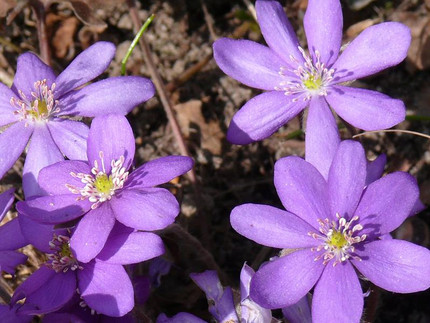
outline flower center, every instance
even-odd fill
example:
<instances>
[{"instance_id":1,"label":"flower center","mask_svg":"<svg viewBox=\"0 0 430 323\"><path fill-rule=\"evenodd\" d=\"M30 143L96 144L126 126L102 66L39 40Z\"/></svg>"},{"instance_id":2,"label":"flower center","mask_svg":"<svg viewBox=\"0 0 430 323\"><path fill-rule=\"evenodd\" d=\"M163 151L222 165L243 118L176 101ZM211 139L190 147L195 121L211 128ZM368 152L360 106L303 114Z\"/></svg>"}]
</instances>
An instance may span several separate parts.
<instances>
[{"instance_id":1,"label":"flower center","mask_svg":"<svg viewBox=\"0 0 430 323\"><path fill-rule=\"evenodd\" d=\"M72 193L82 195L76 199L79 200L83 200L87 198L90 202L94 202L91 207L93 209L97 208L100 203L110 200L115 193L115 191L122 188L129 174L123 166L125 159L123 155L117 160L111 160L111 172L109 176L106 172L104 162L104 154L100 150L99 155L101 162L101 170L96 159L94 162L94 166L91 170L91 174L79 173L70 172L70 175L81 180L85 185L83 188L79 188L73 185L67 184L65 185Z\"/></svg>"},{"instance_id":2,"label":"flower center","mask_svg":"<svg viewBox=\"0 0 430 323\"><path fill-rule=\"evenodd\" d=\"M279 74L287 79L286 81L282 81L279 86L275 87L275 90L282 91L287 95L298 94L304 94L303 100L310 100L314 95L327 96L327 89L332 79L333 79L334 69L330 69L326 68L324 63L321 63L320 59L321 57L319 51L315 50L315 65L313 62L311 57L299 46L298 48L305 61L302 65L294 56L289 56L292 62L297 65L296 70L288 67L281 67Z\"/></svg>"},{"instance_id":3,"label":"flower center","mask_svg":"<svg viewBox=\"0 0 430 323\"><path fill-rule=\"evenodd\" d=\"M45 80L34 82L34 90L31 94L31 98L29 98L20 90L18 91L20 98L11 97L10 104L18 109L14 111L15 116L19 114L20 120L34 121L45 121L49 119L52 114L59 112L58 101L54 99L55 82L53 83L49 89L46 79Z\"/></svg>"},{"instance_id":4,"label":"flower center","mask_svg":"<svg viewBox=\"0 0 430 323\"><path fill-rule=\"evenodd\" d=\"M47 254L48 260L46 263L47 267L54 270L56 272L67 272L69 269L73 271L77 269L84 269L78 262L71 251L69 242L70 238L64 235L56 235L54 232L54 236L50 243L50 249L54 252L50 254Z\"/></svg>"},{"instance_id":5,"label":"flower center","mask_svg":"<svg viewBox=\"0 0 430 323\"><path fill-rule=\"evenodd\" d=\"M318 220L320 226L319 233L311 232L307 233L314 238L322 241L322 244L315 248L310 249L313 251L320 252L321 250L325 250L314 259L316 261L322 258L324 265L334 258L333 265L334 266L350 258L351 258L361 261L361 258L354 254L355 250L354 244L360 243L365 240L367 236L364 234L360 236L355 234L364 228L361 224L356 224L350 229L353 222L357 221L359 217L355 216L349 221L342 217L337 212L336 216L339 221L331 221L327 218L323 220Z\"/></svg>"}]
</instances>

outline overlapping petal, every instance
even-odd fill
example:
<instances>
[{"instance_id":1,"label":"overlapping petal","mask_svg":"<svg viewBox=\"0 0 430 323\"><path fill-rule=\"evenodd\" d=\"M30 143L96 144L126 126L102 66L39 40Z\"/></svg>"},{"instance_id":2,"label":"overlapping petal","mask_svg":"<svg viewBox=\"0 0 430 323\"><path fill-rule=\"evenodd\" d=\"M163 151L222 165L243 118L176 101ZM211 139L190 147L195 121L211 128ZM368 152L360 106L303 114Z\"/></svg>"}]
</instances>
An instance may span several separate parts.
<instances>
[{"instance_id":1,"label":"overlapping petal","mask_svg":"<svg viewBox=\"0 0 430 323\"><path fill-rule=\"evenodd\" d=\"M313 227L295 215L286 211L268 205L252 204L243 204L233 209L230 216L230 221L233 228L240 234L260 244L276 248L294 248L311 247L315 246L319 243L307 234L316 230Z\"/></svg>"},{"instance_id":2,"label":"overlapping petal","mask_svg":"<svg viewBox=\"0 0 430 323\"><path fill-rule=\"evenodd\" d=\"M274 181L277 192L286 210L295 214L317 229L319 229L318 219L330 218L327 191L327 183L315 167L298 157L284 157L275 163Z\"/></svg>"},{"instance_id":3,"label":"overlapping petal","mask_svg":"<svg viewBox=\"0 0 430 323\"><path fill-rule=\"evenodd\" d=\"M14 199L14 193L15 189L13 188L11 188L0 194L0 220L1 222L8 211L12 204Z\"/></svg>"},{"instance_id":4,"label":"overlapping petal","mask_svg":"<svg viewBox=\"0 0 430 323\"><path fill-rule=\"evenodd\" d=\"M99 313L115 317L119 317L124 315L131 311L134 305L134 296L133 287L127 273L122 265L109 264L102 262L93 261L85 265L84 269L78 272L78 283L82 298L88 306Z\"/></svg>"},{"instance_id":5,"label":"overlapping petal","mask_svg":"<svg viewBox=\"0 0 430 323\"><path fill-rule=\"evenodd\" d=\"M367 167L367 169L366 186L373 182L382 177L387 160L386 156L385 154L381 154L374 160L370 162L368 162Z\"/></svg>"},{"instance_id":6,"label":"overlapping petal","mask_svg":"<svg viewBox=\"0 0 430 323\"><path fill-rule=\"evenodd\" d=\"M319 52L321 56L321 62L325 64L326 67L330 67L336 60L341 46L342 38L343 17L340 2L339 0L326 0L322 1L318 0L309 0L307 9L303 20L309 50L312 54L314 63L316 62L315 50Z\"/></svg>"},{"instance_id":7,"label":"overlapping petal","mask_svg":"<svg viewBox=\"0 0 430 323\"><path fill-rule=\"evenodd\" d=\"M97 208L89 211L79 222L70 240L70 246L79 261L85 263L89 262L98 255L103 248L115 223L115 219L114 214L108 202L99 204Z\"/></svg>"},{"instance_id":8,"label":"overlapping petal","mask_svg":"<svg viewBox=\"0 0 430 323\"><path fill-rule=\"evenodd\" d=\"M285 80L278 72L281 70L281 67L287 64L269 48L260 44L246 40L236 40L225 38L221 38L215 42L213 46L214 52L214 58L221 70L231 77L248 86L264 90L273 90L277 87L279 87L281 82Z\"/></svg>"},{"instance_id":9,"label":"overlapping petal","mask_svg":"<svg viewBox=\"0 0 430 323\"><path fill-rule=\"evenodd\" d=\"M335 119L325 100L319 96L311 100L308 112L308 116L306 122L306 135L305 156L307 161L316 167L326 180L328 177L329 169L339 144L340 140L339 133Z\"/></svg>"},{"instance_id":10,"label":"overlapping petal","mask_svg":"<svg viewBox=\"0 0 430 323\"><path fill-rule=\"evenodd\" d=\"M338 115L353 126L368 131L384 129L389 128L405 120L405 104L400 100L394 99L381 93L364 89L341 86L333 86L329 94L326 98L331 107L335 110Z\"/></svg>"},{"instance_id":11,"label":"overlapping petal","mask_svg":"<svg viewBox=\"0 0 430 323\"><path fill-rule=\"evenodd\" d=\"M179 213L179 204L173 195L168 190L160 188L150 188L146 189L132 190L133 189L122 190L118 196L113 198L110 203L115 214L116 219L123 224L132 228L150 231L162 229L174 222L175 218Z\"/></svg>"},{"instance_id":12,"label":"overlapping petal","mask_svg":"<svg viewBox=\"0 0 430 323\"><path fill-rule=\"evenodd\" d=\"M18 234L15 236L23 241L20 243L26 242L22 245L31 244L40 251L48 254L53 252L51 248L50 249L49 242L52 241L54 230L54 225L50 224L42 224L33 220L28 217L23 215L20 215L15 219L10 222L17 220L18 223L19 221L20 235ZM21 239L20 234L22 237Z\"/></svg>"},{"instance_id":13,"label":"overlapping petal","mask_svg":"<svg viewBox=\"0 0 430 323\"><path fill-rule=\"evenodd\" d=\"M394 172L370 184L365 191L357 208L355 214L360 217L360 223L364 228L360 231L360 235L365 234L372 237L379 236L392 231L398 227L407 217L410 213L419 197L419 190L415 179L409 174L402 172Z\"/></svg>"},{"instance_id":14,"label":"overlapping petal","mask_svg":"<svg viewBox=\"0 0 430 323\"><path fill-rule=\"evenodd\" d=\"M57 89L55 93L55 98L57 99L66 93L90 81L98 76L106 70L115 55L115 45L109 42L99 41L94 44L79 54L58 76L55 81Z\"/></svg>"},{"instance_id":15,"label":"overlapping petal","mask_svg":"<svg viewBox=\"0 0 430 323\"><path fill-rule=\"evenodd\" d=\"M85 185L80 178L71 175L71 173L78 174L80 173L85 174L90 174L91 170L87 162L75 160L71 161L62 161L46 167L41 170L38 177L38 181L41 188L49 194L58 195L65 195L72 194L70 190L66 185L70 185L78 189L82 189ZM75 195L77 198L79 195Z\"/></svg>"},{"instance_id":16,"label":"overlapping petal","mask_svg":"<svg viewBox=\"0 0 430 323\"><path fill-rule=\"evenodd\" d=\"M110 173L112 167L110 162L119 160L122 155L124 158L124 162L123 166L128 170L132 163L135 152L135 144L133 132L129 123L124 116L117 114L109 114L101 117L94 118L92 122L88 138L87 154L89 163L92 167L97 160L97 162L100 170L104 170L106 174ZM103 158L101 158L100 151L102 154Z\"/></svg>"},{"instance_id":17,"label":"overlapping petal","mask_svg":"<svg viewBox=\"0 0 430 323\"><path fill-rule=\"evenodd\" d=\"M353 264L362 274L376 285L389 291L401 293L411 293L425 290L430 287L430 251L426 248L411 243L406 241L392 239L384 240L374 241L364 245L364 250L357 250L357 254L364 260L362 261L352 260Z\"/></svg>"},{"instance_id":18,"label":"overlapping petal","mask_svg":"<svg viewBox=\"0 0 430 323\"><path fill-rule=\"evenodd\" d=\"M298 62L302 63L304 60L298 48L299 44L298 40L292 27L288 20L283 8L278 1L271 0L267 1L257 1L255 7L260 28L266 42L272 50L282 57L286 65L291 65L292 62L289 56L293 56Z\"/></svg>"},{"instance_id":19,"label":"overlapping petal","mask_svg":"<svg viewBox=\"0 0 430 323\"><path fill-rule=\"evenodd\" d=\"M328 264L325 268L315 288L312 301L312 315L314 323L335 322L359 322L363 309L363 294L360 283L352 265L348 262L344 262L335 266Z\"/></svg>"},{"instance_id":20,"label":"overlapping petal","mask_svg":"<svg viewBox=\"0 0 430 323\"><path fill-rule=\"evenodd\" d=\"M367 28L357 37L352 41L340 56L332 67L336 71L334 76L334 82L339 83L353 80L374 74L384 69L398 64L406 58L411 39L411 34L409 28L401 23L393 22L385 22ZM395 38L391 37L395 34Z\"/></svg>"},{"instance_id":21,"label":"overlapping petal","mask_svg":"<svg viewBox=\"0 0 430 323\"><path fill-rule=\"evenodd\" d=\"M321 262L314 261L315 254L309 249L302 249L280 258L265 264L257 271L251 281L250 296L253 300L263 307L272 309L285 307L297 303L314 285L319 278L324 268Z\"/></svg>"},{"instance_id":22,"label":"overlapping petal","mask_svg":"<svg viewBox=\"0 0 430 323\"><path fill-rule=\"evenodd\" d=\"M125 188L129 187L134 189L139 188L146 188L151 187L168 182L177 177L189 171L193 166L193 161L191 158L184 156L166 156L147 162L132 172L128 178L126 183Z\"/></svg>"},{"instance_id":23,"label":"overlapping petal","mask_svg":"<svg viewBox=\"0 0 430 323\"><path fill-rule=\"evenodd\" d=\"M124 115L128 113L139 104L144 102L153 97L155 90L153 83L148 79L135 76L120 76L116 77L112 77L90 84L79 90L70 92L64 95L60 99L61 110L57 115L69 115L89 117L93 117L102 116L111 113L116 113Z\"/></svg>"},{"instance_id":24,"label":"overlapping petal","mask_svg":"<svg viewBox=\"0 0 430 323\"><path fill-rule=\"evenodd\" d=\"M54 83L56 77L52 69L38 58L35 54L28 52L18 56L16 73L14 77L14 81L11 88L14 92L18 94L18 90L22 91L29 100L32 100L31 92L35 91L34 84L37 81L43 81L45 78L49 87Z\"/></svg>"},{"instance_id":25,"label":"overlapping petal","mask_svg":"<svg viewBox=\"0 0 430 323\"><path fill-rule=\"evenodd\" d=\"M27 260L27 256L18 252L14 251L0 251L0 271L4 271L9 273L13 275L15 272L15 267L19 265L19 264L23 264Z\"/></svg>"},{"instance_id":26,"label":"overlapping petal","mask_svg":"<svg viewBox=\"0 0 430 323\"><path fill-rule=\"evenodd\" d=\"M227 138L230 142L241 145L250 143L257 140L261 140L270 136L289 120L290 120L306 107L307 103L299 97L295 95L287 96L282 92L276 91L272 91L263 93L249 100L234 116L229 127L227 134Z\"/></svg>"},{"instance_id":27,"label":"overlapping petal","mask_svg":"<svg viewBox=\"0 0 430 323\"><path fill-rule=\"evenodd\" d=\"M361 198L365 184L367 173L367 162L364 150L360 143L352 141L345 141L340 143L329 172L328 182L329 202L331 210L330 214L332 219L336 220L335 216L337 213L343 218L350 219L354 216L355 210Z\"/></svg>"},{"instance_id":28,"label":"overlapping petal","mask_svg":"<svg viewBox=\"0 0 430 323\"><path fill-rule=\"evenodd\" d=\"M45 194L44 190L40 188L37 181L40 170L45 167L64 160L63 155L54 141L49 130L46 126L35 126L28 150L23 170L23 188L26 198Z\"/></svg>"},{"instance_id":29,"label":"overlapping petal","mask_svg":"<svg viewBox=\"0 0 430 323\"><path fill-rule=\"evenodd\" d=\"M71 120L56 118L53 119L47 124L50 131L53 139L63 154L67 156L71 160L87 160L87 139L89 131L88 126L81 122Z\"/></svg>"},{"instance_id":30,"label":"overlapping petal","mask_svg":"<svg viewBox=\"0 0 430 323\"><path fill-rule=\"evenodd\" d=\"M26 146L29 139L33 131L34 127L28 124L27 128L23 122L19 122L12 125L0 134L0 151L8 153L0 153L0 179L10 169L21 154Z\"/></svg>"},{"instance_id":31,"label":"overlapping petal","mask_svg":"<svg viewBox=\"0 0 430 323\"><path fill-rule=\"evenodd\" d=\"M15 218L0 226L0 251L11 250L15 250L23 247L28 244L27 240L22 234L18 218Z\"/></svg>"}]
</instances>

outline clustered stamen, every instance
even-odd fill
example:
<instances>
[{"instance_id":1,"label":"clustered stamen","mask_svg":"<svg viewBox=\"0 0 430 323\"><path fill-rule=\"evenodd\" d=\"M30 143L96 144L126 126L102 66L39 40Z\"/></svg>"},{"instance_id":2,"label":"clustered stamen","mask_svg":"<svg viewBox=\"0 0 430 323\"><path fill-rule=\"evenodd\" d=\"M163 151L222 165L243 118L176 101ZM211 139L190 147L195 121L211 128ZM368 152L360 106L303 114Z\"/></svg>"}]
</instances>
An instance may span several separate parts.
<instances>
[{"instance_id":1,"label":"clustered stamen","mask_svg":"<svg viewBox=\"0 0 430 323\"><path fill-rule=\"evenodd\" d=\"M355 250L354 244L360 243L366 239L366 233L360 236L355 234L364 228L361 224L356 224L350 229L353 222L357 221L359 217L355 216L349 221L342 217L337 212L336 216L339 221L331 221L327 218L323 220L318 219L320 226L320 234L313 232L308 233L311 237L323 241L323 243L317 247L310 250L318 252L322 250L326 250L316 257L315 262L323 257L323 265L327 264L332 259L334 259L333 266L334 266L350 258L361 261L361 258L354 254Z\"/></svg>"},{"instance_id":2,"label":"clustered stamen","mask_svg":"<svg viewBox=\"0 0 430 323\"><path fill-rule=\"evenodd\" d=\"M83 269L83 268L74 257L71 251L70 246L69 237L64 235L58 235L54 233L53 239L49 242L50 248L54 252L51 254L47 254L48 260L46 266L58 273L61 272L67 272L69 269L73 271L77 269Z\"/></svg>"},{"instance_id":3,"label":"clustered stamen","mask_svg":"<svg viewBox=\"0 0 430 323\"><path fill-rule=\"evenodd\" d=\"M327 87L332 79L333 79L334 69L328 69L321 61L321 56L318 50L315 51L315 55L316 63L314 64L310 56L299 46L298 48L302 55L305 61L302 66L300 63L295 57L291 55L290 58L293 63L299 66L295 69L287 67L281 67L279 74L288 78L288 80L281 82L279 86L274 89L278 91L283 91L285 95L288 95L304 93L303 99L306 101L311 99L313 95L327 96ZM291 73L295 74L300 80L291 80ZM297 101L298 97L292 100Z\"/></svg>"},{"instance_id":4,"label":"clustered stamen","mask_svg":"<svg viewBox=\"0 0 430 323\"><path fill-rule=\"evenodd\" d=\"M19 90L20 99L13 97L10 100L11 105L18 109L13 113L20 116L20 120L39 121L47 120L54 113L58 113L60 110L58 106L58 100L54 100L54 91L56 86L54 82L49 89L46 79L34 83L34 90L31 94L31 98L27 98L23 91Z\"/></svg>"},{"instance_id":5,"label":"clustered stamen","mask_svg":"<svg viewBox=\"0 0 430 323\"><path fill-rule=\"evenodd\" d=\"M81 179L81 182L86 185L82 188L78 188L75 186L68 184L65 186L74 194L79 194L82 195L76 199L78 200L83 200L87 198L92 204L91 209L97 208L99 204L111 199L115 192L117 190L122 188L129 174L123 166L125 159L123 155L117 160L111 160L111 173L109 176L106 172L104 162L104 154L100 150L99 155L101 162L101 169L99 168L99 164L97 160L94 161L94 166L91 170L91 174L79 173L70 172L70 176Z\"/></svg>"}]
</instances>

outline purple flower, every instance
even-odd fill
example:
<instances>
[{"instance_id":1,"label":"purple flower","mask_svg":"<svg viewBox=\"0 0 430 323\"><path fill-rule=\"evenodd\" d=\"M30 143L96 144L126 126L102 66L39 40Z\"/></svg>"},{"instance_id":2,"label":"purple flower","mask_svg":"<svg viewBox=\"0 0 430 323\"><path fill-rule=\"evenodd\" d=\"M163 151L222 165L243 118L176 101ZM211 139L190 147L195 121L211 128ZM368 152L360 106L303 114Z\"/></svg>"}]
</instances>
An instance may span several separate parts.
<instances>
[{"instance_id":1,"label":"purple flower","mask_svg":"<svg viewBox=\"0 0 430 323\"><path fill-rule=\"evenodd\" d=\"M214 58L221 69L229 76L249 86L266 91L247 102L235 115L228 130L227 138L234 144L245 144L266 138L308 106L309 110L306 127L306 159L312 162L315 156L327 155L329 160L334 154L330 141L339 141L339 136L335 120L328 106L333 108L340 117L356 127L366 130L377 130L392 127L405 119L405 108L403 102L373 91L345 86L344 83L373 74L399 63L406 57L411 38L409 29L402 24L394 22L383 23L367 28L339 55L341 46L343 21L340 0L309 0L304 20L304 26L309 50L309 54L301 48L282 7L277 1L265 0L256 0L257 15L261 30L268 47L246 40L220 39L214 43ZM331 164L328 160L323 166L327 172Z\"/></svg>"},{"instance_id":2,"label":"purple flower","mask_svg":"<svg viewBox=\"0 0 430 323\"><path fill-rule=\"evenodd\" d=\"M43 314L59 310L76 296L76 288L83 302L92 309L101 314L116 317L121 317L131 311L134 306L134 295L132 283L123 265L137 263L156 257L164 253L163 241L157 235L147 232L137 232L118 223L111 232L108 240L101 251L95 259L87 263L79 262L70 246L69 234L64 230L55 232L53 237L49 244L44 237L39 238L36 244L44 246L48 261L21 284L16 290L12 298L12 304L25 297L25 303L19 308L18 313L25 314ZM149 244L152 248L141 248Z\"/></svg>"},{"instance_id":3,"label":"purple flower","mask_svg":"<svg viewBox=\"0 0 430 323\"><path fill-rule=\"evenodd\" d=\"M280 257L262 266L251 279L250 297L262 306L268 308L279 308L295 304L314 287L312 306L313 322L359 322L363 307L363 294L355 269L376 285L389 291L403 293L422 291L430 287L430 252L426 248L401 240L383 239L403 222L415 207L419 192L415 179L407 173L397 172L367 183L369 173L364 151L359 142L343 141L335 154L326 180L313 165L297 157L282 158L275 165L275 187L286 211L266 205L246 204L236 207L231 214L231 224L237 232L263 245L282 249Z\"/></svg>"},{"instance_id":4,"label":"purple flower","mask_svg":"<svg viewBox=\"0 0 430 323\"><path fill-rule=\"evenodd\" d=\"M109 113L126 114L134 107L154 96L154 85L147 79L133 76L123 77L114 77L96 82L76 90L99 75L107 68L115 53L114 44L106 42L97 42L77 56L63 72L56 77L51 68L43 63L37 56L31 53L25 53L18 58L17 70L11 89L0 83L0 126L11 125L0 136L0 178L9 170L21 154L31 137L23 172L23 189L27 197L42 194L36 180L40 169L51 164L64 160L63 154L70 159L86 160L86 140L89 128L83 123L63 118L67 116L77 116L92 117Z\"/></svg>"},{"instance_id":5,"label":"purple flower","mask_svg":"<svg viewBox=\"0 0 430 323\"><path fill-rule=\"evenodd\" d=\"M17 208L19 212L34 220L47 224L55 224L68 222L84 215L77 225L70 242L71 247L79 261L88 262L99 254L106 242L116 220L129 227L146 231L160 230L171 224L179 213L179 205L175 197L167 189L153 187L166 182L192 169L193 161L190 157L176 156L164 157L148 162L129 174L135 151L135 143L132 130L125 116L114 114L95 118L92 123L88 138L87 156L89 161L64 161L44 168L39 175L39 184L49 195L18 203Z\"/></svg>"},{"instance_id":6,"label":"purple flower","mask_svg":"<svg viewBox=\"0 0 430 323\"><path fill-rule=\"evenodd\" d=\"M23 263L27 260L26 256L16 251L15 250L27 245L27 242L21 233L20 227L17 219L15 218L0 227L0 272L5 271L11 274L14 274L16 266ZM14 199L14 189L9 189L0 195L0 222L1 222L11 206Z\"/></svg>"}]
</instances>

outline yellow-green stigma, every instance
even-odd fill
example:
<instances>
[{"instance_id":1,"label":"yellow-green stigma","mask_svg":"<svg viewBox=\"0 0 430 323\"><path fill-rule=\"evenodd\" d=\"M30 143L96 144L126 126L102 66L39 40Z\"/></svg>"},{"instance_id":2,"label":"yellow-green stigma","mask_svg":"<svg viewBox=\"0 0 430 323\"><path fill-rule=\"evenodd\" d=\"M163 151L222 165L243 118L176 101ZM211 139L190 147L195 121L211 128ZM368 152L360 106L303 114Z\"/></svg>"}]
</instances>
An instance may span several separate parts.
<instances>
[{"instance_id":1,"label":"yellow-green stigma","mask_svg":"<svg viewBox=\"0 0 430 323\"><path fill-rule=\"evenodd\" d=\"M73 256L70 247L69 243L63 243L62 245L61 243L60 250L57 252L63 257L69 257L73 258Z\"/></svg>"},{"instance_id":2,"label":"yellow-green stigma","mask_svg":"<svg viewBox=\"0 0 430 323\"><path fill-rule=\"evenodd\" d=\"M338 231L333 231L332 235L331 236L328 240L328 243L337 248L340 249L347 245L348 243L348 241L347 241L342 233Z\"/></svg>"},{"instance_id":3,"label":"yellow-green stigma","mask_svg":"<svg viewBox=\"0 0 430 323\"><path fill-rule=\"evenodd\" d=\"M98 191L103 194L109 194L114 187L113 181L112 180L112 176L109 176L109 177L105 174L99 174L101 175L97 175L94 184L95 186Z\"/></svg>"},{"instance_id":4,"label":"yellow-green stigma","mask_svg":"<svg viewBox=\"0 0 430 323\"><path fill-rule=\"evenodd\" d=\"M36 119L41 117L45 117L48 116L48 112L49 113L46 101L42 100L43 101L36 100L31 102L33 107L37 107L36 110L29 110L29 112L28 112L32 117Z\"/></svg>"},{"instance_id":5,"label":"yellow-green stigma","mask_svg":"<svg viewBox=\"0 0 430 323\"><path fill-rule=\"evenodd\" d=\"M303 81L303 85L309 90L317 90L321 88L322 82L321 78L310 74L308 78L307 79Z\"/></svg>"}]
</instances>

